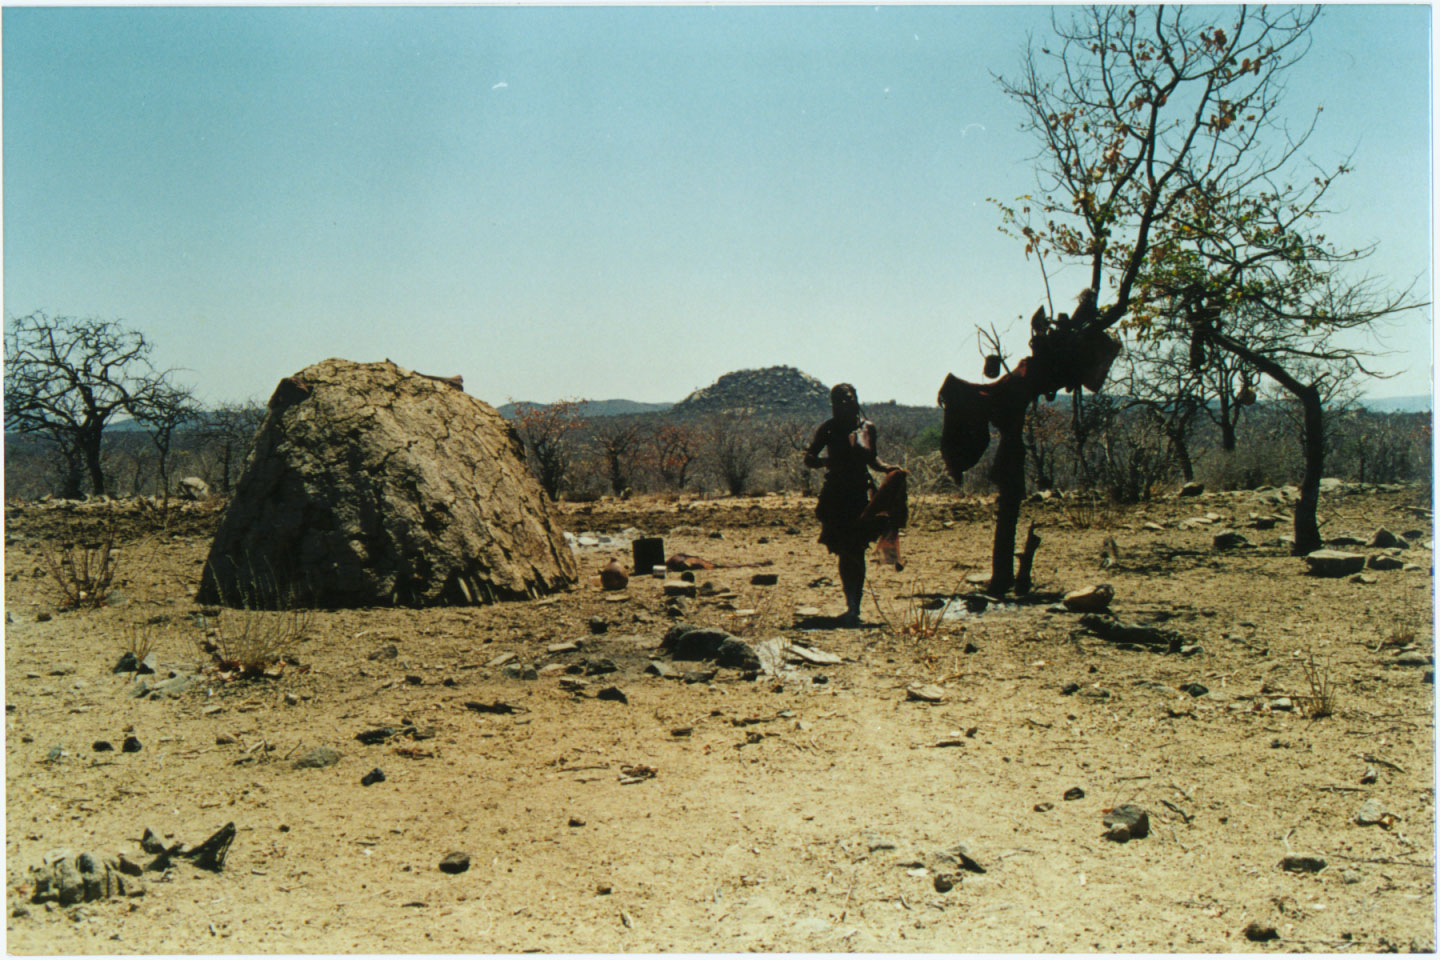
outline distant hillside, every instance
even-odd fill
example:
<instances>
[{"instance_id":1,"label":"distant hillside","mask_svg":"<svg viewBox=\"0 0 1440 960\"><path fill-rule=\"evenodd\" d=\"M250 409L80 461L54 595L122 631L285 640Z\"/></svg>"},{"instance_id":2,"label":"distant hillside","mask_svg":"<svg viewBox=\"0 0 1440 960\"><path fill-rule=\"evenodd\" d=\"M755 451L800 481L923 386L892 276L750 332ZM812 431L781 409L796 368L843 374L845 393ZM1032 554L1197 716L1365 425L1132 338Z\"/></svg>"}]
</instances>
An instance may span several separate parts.
<instances>
[{"instance_id":1,"label":"distant hillside","mask_svg":"<svg viewBox=\"0 0 1440 960\"><path fill-rule=\"evenodd\" d=\"M1360 404L1369 411L1375 413L1422 413L1429 412L1432 407L1432 399L1430 395L1411 395L1407 396L1380 398L1366 398L1361 400Z\"/></svg>"},{"instance_id":2,"label":"distant hillside","mask_svg":"<svg viewBox=\"0 0 1440 960\"><path fill-rule=\"evenodd\" d=\"M673 405L669 403L649 403L620 399L598 401L585 401L577 409L578 415L584 417L602 417L661 412L671 409ZM543 405L527 401L520 401L499 406L497 410L505 419L514 419L517 406Z\"/></svg>"},{"instance_id":3,"label":"distant hillside","mask_svg":"<svg viewBox=\"0 0 1440 960\"><path fill-rule=\"evenodd\" d=\"M829 388L813 377L789 366L776 366L754 370L743 370L725 374L710 386L696 390L672 408L672 413L683 416L730 412L754 414L822 414L829 411Z\"/></svg>"}]
</instances>

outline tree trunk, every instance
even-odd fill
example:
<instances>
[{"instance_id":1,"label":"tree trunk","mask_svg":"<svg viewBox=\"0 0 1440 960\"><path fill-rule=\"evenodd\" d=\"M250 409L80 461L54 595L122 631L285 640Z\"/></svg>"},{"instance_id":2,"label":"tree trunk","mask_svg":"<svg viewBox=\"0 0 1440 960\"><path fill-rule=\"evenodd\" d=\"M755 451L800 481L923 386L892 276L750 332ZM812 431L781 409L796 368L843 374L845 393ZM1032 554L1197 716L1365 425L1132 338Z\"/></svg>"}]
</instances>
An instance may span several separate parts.
<instances>
[{"instance_id":1,"label":"tree trunk","mask_svg":"<svg viewBox=\"0 0 1440 960\"><path fill-rule=\"evenodd\" d=\"M1024 446L1022 436L1024 407L1000 410L995 422L999 439L990 475L998 488L996 525L992 555L992 576L986 592L993 596L1003 596L1014 584L1014 558L1016 530L1024 494Z\"/></svg>"},{"instance_id":2,"label":"tree trunk","mask_svg":"<svg viewBox=\"0 0 1440 960\"><path fill-rule=\"evenodd\" d=\"M100 429L87 426L79 438L78 442L88 476L91 493L98 496L105 492L104 476L101 461L101 445L102 433Z\"/></svg>"},{"instance_id":3,"label":"tree trunk","mask_svg":"<svg viewBox=\"0 0 1440 960\"><path fill-rule=\"evenodd\" d=\"M1170 441L1181 470L1184 482L1188 483L1194 480L1194 472L1192 459L1184 436L1183 431L1175 430L1170 433Z\"/></svg>"},{"instance_id":4,"label":"tree trunk","mask_svg":"<svg viewBox=\"0 0 1440 960\"><path fill-rule=\"evenodd\" d=\"M1317 512L1320 484L1324 463L1323 409L1318 388L1312 384L1294 392L1301 403L1304 412L1302 441L1304 450L1304 473L1301 485L1301 492L1294 514L1294 555L1305 555L1324 546L1318 528Z\"/></svg>"}]
</instances>

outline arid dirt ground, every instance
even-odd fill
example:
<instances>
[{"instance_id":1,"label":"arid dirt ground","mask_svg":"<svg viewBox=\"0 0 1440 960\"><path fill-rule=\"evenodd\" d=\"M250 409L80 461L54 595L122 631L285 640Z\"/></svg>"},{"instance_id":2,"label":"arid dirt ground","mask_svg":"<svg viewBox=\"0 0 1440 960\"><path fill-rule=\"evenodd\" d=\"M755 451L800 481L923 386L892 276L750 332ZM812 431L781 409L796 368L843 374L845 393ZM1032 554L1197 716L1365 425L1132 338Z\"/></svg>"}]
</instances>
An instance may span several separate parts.
<instances>
[{"instance_id":1,"label":"arid dirt ground","mask_svg":"<svg viewBox=\"0 0 1440 960\"><path fill-rule=\"evenodd\" d=\"M587 579L612 553L628 563L629 549L613 542L580 548L587 581L555 599L478 608L315 612L279 679L206 683L172 698L131 698L134 677L111 670L148 621L160 672L197 670L206 629L237 633L253 615L234 610L204 619L191 598L218 514L214 506L188 507L165 534L127 520L114 603L94 612L60 612L39 549L74 520L64 508L11 504L6 508L6 859L8 948L14 953L688 951L1433 951L1435 944L1433 578L1429 489L1329 489L1320 503L1326 537L1407 531L1406 569L1369 571L1372 582L1311 577L1250 515L1283 512L1275 491L1213 494L1128 508L1027 504L1021 523L1041 523L1035 585L1052 599L947 620L931 636L913 598L978 590L964 578L988 568L991 505L971 497L925 497L915 506L903 572L873 567L862 628L834 629L826 618L844 609L831 559L817 543L812 500L790 497L561 505L562 524L575 534L664 536L666 549L742 566L697 573L720 592L686 601L685 622L723 627L752 643L784 636L844 659L752 680L723 667L710 682L688 683L645 673L671 623L659 580L639 576L622 593L605 593ZM143 877L144 893L67 907L34 902L30 868L56 847L149 863L138 842L148 827L171 843L198 844L229 821L238 832L220 873L183 861ZM1054 594L1105 581L1120 619L1175 630L1202 649L1189 655L1123 648L1080 629L1079 614L1050 611ZM1104 811L1127 802L1148 811L1150 835L1124 843L1104 839ZM1218 526L1234 526L1256 546L1217 553L1211 543ZM409 724L425 734L365 745L357 733ZM341 753L330 767L297 769L293 761L324 745ZM511 678L496 660L506 653L540 670L536 679ZM1281 869L1287 853L1324 859L1318 873ZM617 671L580 678L563 668L603 658ZM454 850L470 854L467 872L441 872L438 863ZM942 702L908 699L911 684L938 685ZM1328 689L1333 714L1312 719L1317 686ZM579 652L547 653L548 645L579 639ZM751 585L754 572L778 573L777 586ZM1277 939L1248 940L1251 922ZM629 702L595 696L613 684Z\"/></svg>"}]
</instances>

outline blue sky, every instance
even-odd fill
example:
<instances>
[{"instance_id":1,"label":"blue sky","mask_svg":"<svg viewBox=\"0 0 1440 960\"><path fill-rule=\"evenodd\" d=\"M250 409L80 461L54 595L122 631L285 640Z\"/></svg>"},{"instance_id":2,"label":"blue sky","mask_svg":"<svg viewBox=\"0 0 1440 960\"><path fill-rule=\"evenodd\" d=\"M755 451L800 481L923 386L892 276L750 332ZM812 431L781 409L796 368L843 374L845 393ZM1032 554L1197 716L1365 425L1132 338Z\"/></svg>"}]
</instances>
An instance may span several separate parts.
<instances>
[{"instance_id":1,"label":"blue sky","mask_svg":"<svg viewBox=\"0 0 1440 960\"><path fill-rule=\"evenodd\" d=\"M975 324L1011 329L1009 349L1022 351L1026 317L1045 297L1039 271L997 227L991 196L1008 199L1035 189L1019 108L1000 93L993 74L1014 74L1029 32L1046 35L1049 6L452 7L6 8L3 12L4 310L121 319L153 339L159 364L178 368L204 401L265 399L279 379L323 358L388 359L429 374L464 374L468 391L488 401L574 397L672 401L734 369L789 363L828 382L854 381L863 400L930 404L947 371L978 380ZM1429 6L1329 6L1314 31L1314 51L1291 75L1286 107L1300 124L1322 104L1326 108L1306 154L1325 166L1350 154L1356 172L1340 181L1327 234L1344 245L1380 244L1367 269L1429 299L1432 213ZM1389 329L1382 368L1401 375L1366 389L1377 396L1430 392L1430 311ZM1086 282L1078 268L1051 278L1060 302Z\"/></svg>"}]
</instances>

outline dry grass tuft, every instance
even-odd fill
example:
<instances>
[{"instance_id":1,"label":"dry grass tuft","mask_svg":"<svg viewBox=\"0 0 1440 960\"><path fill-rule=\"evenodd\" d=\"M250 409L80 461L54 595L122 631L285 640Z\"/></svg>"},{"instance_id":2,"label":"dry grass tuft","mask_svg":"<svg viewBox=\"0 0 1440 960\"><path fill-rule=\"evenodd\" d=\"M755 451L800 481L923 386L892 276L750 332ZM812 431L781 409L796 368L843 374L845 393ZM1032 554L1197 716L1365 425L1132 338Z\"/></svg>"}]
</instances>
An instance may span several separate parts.
<instances>
[{"instance_id":1,"label":"dry grass tuft","mask_svg":"<svg viewBox=\"0 0 1440 960\"><path fill-rule=\"evenodd\" d=\"M41 558L61 596L58 606L62 609L94 609L104 605L113 584L118 563L113 528L105 530L99 537L83 539L77 537L62 541L43 544L40 549Z\"/></svg>"},{"instance_id":2,"label":"dry grass tuft","mask_svg":"<svg viewBox=\"0 0 1440 960\"><path fill-rule=\"evenodd\" d=\"M1299 657L1302 673L1310 692L1296 697L1301 703L1306 716L1310 719L1319 719L1334 715L1337 707L1336 699L1337 685L1333 677L1329 656L1320 661L1312 647Z\"/></svg>"}]
</instances>

